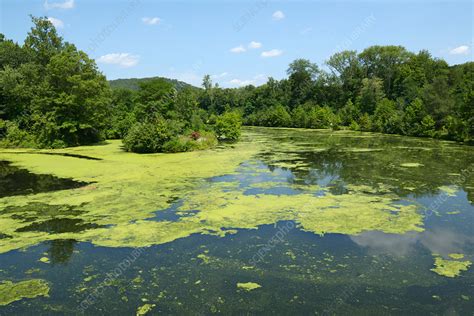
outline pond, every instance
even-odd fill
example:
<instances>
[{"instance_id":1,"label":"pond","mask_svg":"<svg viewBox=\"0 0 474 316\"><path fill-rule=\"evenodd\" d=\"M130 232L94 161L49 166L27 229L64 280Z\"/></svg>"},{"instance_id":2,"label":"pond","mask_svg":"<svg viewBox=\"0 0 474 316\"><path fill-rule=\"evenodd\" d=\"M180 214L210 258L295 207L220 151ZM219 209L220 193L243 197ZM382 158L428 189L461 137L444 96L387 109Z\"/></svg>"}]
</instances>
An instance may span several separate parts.
<instances>
[{"instance_id":1,"label":"pond","mask_svg":"<svg viewBox=\"0 0 474 316\"><path fill-rule=\"evenodd\" d=\"M159 314L336 314L377 315L470 314L474 308L474 229L474 148L444 141L360 132L246 127L239 143L222 145L216 149L189 153L140 155L123 152L120 141L109 141L106 145L53 150L0 150L0 315L70 315L79 314L130 315Z\"/></svg>"}]
</instances>

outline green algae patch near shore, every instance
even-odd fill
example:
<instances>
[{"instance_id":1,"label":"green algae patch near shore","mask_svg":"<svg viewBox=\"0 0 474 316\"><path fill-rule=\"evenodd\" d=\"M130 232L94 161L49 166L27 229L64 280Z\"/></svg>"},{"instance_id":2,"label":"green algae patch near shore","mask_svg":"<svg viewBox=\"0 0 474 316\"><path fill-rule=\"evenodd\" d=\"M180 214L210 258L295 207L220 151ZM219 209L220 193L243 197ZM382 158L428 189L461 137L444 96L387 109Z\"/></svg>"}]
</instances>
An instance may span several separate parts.
<instances>
[{"instance_id":1,"label":"green algae patch near shore","mask_svg":"<svg viewBox=\"0 0 474 316\"><path fill-rule=\"evenodd\" d=\"M248 282L246 283L237 283L237 288L248 292L256 289L261 288L261 285L257 283L252 282Z\"/></svg>"},{"instance_id":2,"label":"green algae patch near shore","mask_svg":"<svg viewBox=\"0 0 474 316\"><path fill-rule=\"evenodd\" d=\"M445 259L439 256L435 256L435 267L430 270L442 276L453 278L459 276L462 271L467 271L472 263L471 261L463 261L457 260ZM448 255L453 259L460 259L464 258L464 255L460 254L452 254Z\"/></svg>"},{"instance_id":3,"label":"green algae patch near shore","mask_svg":"<svg viewBox=\"0 0 474 316\"><path fill-rule=\"evenodd\" d=\"M47 282L41 279L33 279L31 280L23 281L16 283L9 281L3 281L3 283L0 283L0 306L4 306L9 304L13 302L21 300L25 298L34 298L39 296L43 296L47 297L49 294L49 286Z\"/></svg>"},{"instance_id":4,"label":"green algae patch near shore","mask_svg":"<svg viewBox=\"0 0 474 316\"><path fill-rule=\"evenodd\" d=\"M38 174L51 174L61 178L69 178L90 184L81 188L28 195L0 198L0 230L11 238L0 239L0 253L33 245L46 241L60 239L71 239L109 247L145 247L169 242L195 234L210 234L220 236L235 233L237 229L254 229L261 225L274 223L284 220L294 221L300 229L318 234L332 233L353 234L374 230L400 234L412 231L423 231L423 218L415 205L399 205L399 198L391 189L380 184L378 190L368 186L348 186L348 194L333 194L317 185L290 183L280 176L276 176L255 157L270 150L276 143L281 153L297 149L294 144L276 142L259 134L247 132L243 140L237 144L204 151L174 154L159 154L143 155L123 152L120 141L110 141L107 145L81 147L58 150L19 150L0 151L0 160L10 161L16 166ZM170 207L178 199L182 202L177 208L179 214L192 214L175 220L152 220L156 215ZM245 190L253 188L270 188L278 183L284 188L292 189L292 194L274 194L264 191L249 195ZM70 224L70 229L52 232L40 228L59 219ZM210 178L232 174L238 179L227 182L212 182ZM250 184L244 185L238 180L243 165L247 167L245 176L250 178ZM76 158L81 156L93 157L99 160ZM289 167L300 166L296 159ZM39 205L42 211L35 210Z\"/></svg>"}]
</instances>

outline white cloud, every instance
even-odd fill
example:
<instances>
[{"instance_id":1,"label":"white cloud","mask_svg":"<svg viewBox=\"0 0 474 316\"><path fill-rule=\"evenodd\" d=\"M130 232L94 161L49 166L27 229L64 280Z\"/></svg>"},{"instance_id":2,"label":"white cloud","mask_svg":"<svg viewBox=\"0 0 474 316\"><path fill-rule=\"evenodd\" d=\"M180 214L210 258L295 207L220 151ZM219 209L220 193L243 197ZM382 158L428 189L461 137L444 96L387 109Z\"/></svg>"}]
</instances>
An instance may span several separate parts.
<instances>
[{"instance_id":1,"label":"white cloud","mask_svg":"<svg viewBox=\"0 0 474 316\"><path fill-rule=\"evenodd\" d=\"M63 28L64 26L64 24L62 20L52 17L48 17L47 20L51 22L56 28Z\"/></svg>"},{"instance_id":2,"label":"white cloud","mask_svg":"<svg viewBox=\"0 0 474 316\"><path fill-rule=\"evenodd\" d=\"M44 1L44 5L45 9L49 10L52 9L70 9L74 8L74 0L68 0L61 2L57 2L49 3L48 0Z\"/></svg>"},{"instance_id":3,"label":"white cloud","mask_svg":"<svg viewBox=\"0 0 474 316\"><path fill-rule=\"evenodd\" d=\"M262 47L262 43L254 41L251 41L248 46L249 49L257 49Z\"/></svg>"},{"instance_id":4,"label":"white cloud","mask_svg":"<svg viewBox=\"0 0 474 316\"><path fill-rule=\"evenodd\" d=\"M226 72L222 72L224 73L211 75L211 78L214 79L218 79L223 78L229 75L228 74L227 72Z\"/></svg>"},{"instance_id":5,"label":"white cloud","mask_svg":"<svg viewBox=\"0 0 474 316\"><path fill-rule=\"evenodd\" d=\"M449 53L453 55L460 55L462 54L467 55L469 51L469 46L465 45L462 45L460 46L450 50Z\"/></svg>"},{"instance_id":6,"label":"white cloud","mask_svg":"<svg viewBox=\"0 0 474 316\"><path fill-rule=\"evenodd\" d=\"M228 84L230 84L232 86L237 86L241 87L249 85L260 85L264 83L267 77L266 76L262 74L258 74L251 79L244 79L246 80L238 79L236 78L229 81Z\"/></svg>"},{"instance_id":7,"label":"white cloud","mask_svg":"<svg viewBox=\"0 0 474 316\"><path fill-rule=\"evenodd\" d=\"M261 55L261 57L267 58L280 56L283 52L282 50L277 49L273 49L271 50L262 52Z\"/></svg>"},{"instance_id":8,"label":"white cloud","mask_svg":"<svg viewBox=\"0 0 474 316\"><path fill-rule=\"evenodd\" d=\"M274 20L279 21L277 20L281 20L285 18L285 14L281 11L275 11L272 16Z\"/></svg>"},{"instance_id":9,"label":"white cloud","mask_svg":"<svg viewBox=\"0 0 474 316\"><path fill-rule=\"evenodd\" d=\"M112 54L107 54L100 57L97 60L98 63L111 64L115 64L119 65L123 67L132 67L138 64L139 59L139 55L132 55L128 53L110 53Z\"/></svg>"},{"instance_id":10,"label":"white cloud","mask_svg":"<svg viewBox=\"0 0 474 316\"><path fill-rule=\"evenodd\" d=\"M161 21L161 19L157 17L143 17L142 20L142 22L148 25L156 25L160 23Z\"/></svg>"},{"instance_id":11,"label":"white cloud","mask_svg":"<svg viewBox=\"0 0 474 316\"><path fill-rule=\"evenodd\" d=\"M241 44L240 46L235 47L231 49L230 48L230 52L235 53L242 53L246 51L245 46L244 48Z\"/></svg>"}]
</instances>

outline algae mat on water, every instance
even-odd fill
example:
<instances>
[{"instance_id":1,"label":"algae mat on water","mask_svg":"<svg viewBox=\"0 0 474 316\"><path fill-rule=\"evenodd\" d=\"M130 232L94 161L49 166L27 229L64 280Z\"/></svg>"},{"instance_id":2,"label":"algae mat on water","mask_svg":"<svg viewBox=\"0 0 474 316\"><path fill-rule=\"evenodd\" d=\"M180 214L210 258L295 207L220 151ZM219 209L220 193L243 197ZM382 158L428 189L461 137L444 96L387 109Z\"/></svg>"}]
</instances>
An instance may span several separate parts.
<instances>
[{"instance_id":1,"label":"algae mat on water","mask_svg":"<svg viewBox=\"0 0 474 316\"><path fill-rule=\"evenodd\" d=\"M423 218L415 205L401 205L395 193L374 194L366 188L352 188L345 194L335 195L316 185L300 185L293 183L283 183L288 187L295 190L296 194L268 194L264 191L257 194L248 194L239 181L223 182L213 182L208 179L219 176L237 174L239 168L245 161L257 182L273 171L258 167L257 155L272 148L275 143L259 135L246 132L243 140L237 144L216 149L189 153L141 155L123 152L120 141L111 141L104 145L55 150L30 151L18 150L0 151L0 160L11 161L14 165L39 174L50 174L63 178L70 178L91 184L81 188L22 196L13 196L0 199L0 231L8 237L0 239L0 253L37 244L44 241L59 239L73 239L111 247L141 247L170 242L196 233L222 235L235 232L238 228L256 228L260 225L274 223L281 220L293 220L304 230L318 234L331 233L357 234L364 231L375 230L391 233L404 233L408 231L422 231ZM178 211L196 211L189 216L183 216L175 221L162 221L150 220L161 210L166 210L177 198L182 201ZM59 219L69 224L68 229L59 231L49 231L40 228L54 219ZM98 159L80 159L81 155ZM47 211L37 212L38 205ZM279 148L284 148L285 143L278 143ZM52 154L69 154L69 156L56 155Z\"/></svg>"},{"instance_id":2,"label":"algae mat on water","mask_svg":"<svg viewBox=\"0 0 474 316\"><path fill-rule=\"evenodd\" d=\"M5 281L2 283L0 283L0 306L4 306L16 301L20 300L24 298L34 298L40 296L48 296L49 292L49 287L47 282L43 280L39 279L33 279L31 280L23 281L16 283L9 281Z\"/></svg>"}]
</instances>

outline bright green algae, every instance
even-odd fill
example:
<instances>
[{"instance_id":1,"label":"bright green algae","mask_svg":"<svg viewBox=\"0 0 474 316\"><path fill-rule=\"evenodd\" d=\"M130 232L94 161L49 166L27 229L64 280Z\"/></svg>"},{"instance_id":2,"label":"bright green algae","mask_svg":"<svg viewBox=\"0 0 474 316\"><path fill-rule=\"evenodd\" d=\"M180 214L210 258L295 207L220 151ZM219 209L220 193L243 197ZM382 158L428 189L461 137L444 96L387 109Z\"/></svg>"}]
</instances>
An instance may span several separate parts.
<instances>
[{"instance_id":1,"label":"bright green algae","mask_svg":"<svg viewBox=\"0 0 474 316\"><path fill-rule=\"evenodd\" d=\"M244 283L237 283L237 288L241 289L248 292L256 289L261 288L261 285L257 283L251 282L248 282Z\"/></svg>"},{"instance_id":2,"label":"bright green algae","mask_svg":"<svg viewBox=\"0 0 474 316\"><path fill-rule=\"evenodd\" d=\"M446 259L436 255L435 258L435 267L430 270L442 276L448 277L452 278L460 275L462 271L467 271L470 266L471 266L472 262L467 260L461 261L460 259L464 258L464 254L451 254L448 256L452 259Z\"/></svg>"},{"instance_id":3,"label":"bright green algae","mask_svg":"<svg viewBox=\"0 0 474 316\"><path fill-rule=\"evenodd\" d=\"M397 205L398 196L385 188L376 190L368 186L350 186L347 194L335 195L316 185L310 185L282 182L281 185L297 190L299 194L260 194L247 195L237 182L208 183L205 179L226 174L236 174L239 164L248 160L252 176L257 180L271 171L259 168L252 158L276 144L256 134L248 133L248 140L224 148L190 153L142 155L123 152L120 141L111 141L107 145L71 148L64 150L29 151L28 155L19 150L0 153L0 159L11 161L18 166L39 174L48 174L90 183L82 188L44 193L26 196L14 196L0 199L0 209L9 210L0 215L0 230L12 238L0 239L0 252L31 246L47 240L62 239L73 239L111 247L130 247L147 246L169 242L189 236L194 233L222 235L235 232L235 228L256 228L260 225L274 223L281 220L293 220L304 230L318 234L331 233L355 234L370 230L378 230L389 233L404 233L410 231L422 231L423 220L415 205ZM45 221L61 218L70 220L80 218L81 223L72 225L71 231L49 232L27 228L32 224L21 219L20 213L33 215L38 228ZM194 216L181 217L179 221L151 221L155 211L168 208L176 197L183 198L183 203L178 210L199 210ZM89 160L43 153L65 153L97 158L102 160ZM295 150L295 144L290 143L277 143L281 152ZM46 205L44 214L27 208L36 205ZM271 188L271 183L255 183L254 188ZM304 168L304 164L294 161L286 164ZM79 209L79 215L71 215L71 209ZM314 193L326 191L322 197ZM383 189L383 195L373 194Z\"/></svg>"},{"instance_id":4,"label":"bright green algae","mask_svg":"<svg viewBox=\"0 0 474 316\"><path fill-rule=\"evenodd\" d=\"M40 296L48 296L49 292L49 286L47 282L43 280L39 279L33 279L31 280L23 281L16 283L9 281L3 281L3 283L0 283L0 306L4 306L9 304L13 302L21 300L25 298L34 298Z\"/></svg>"}]
</instances>

